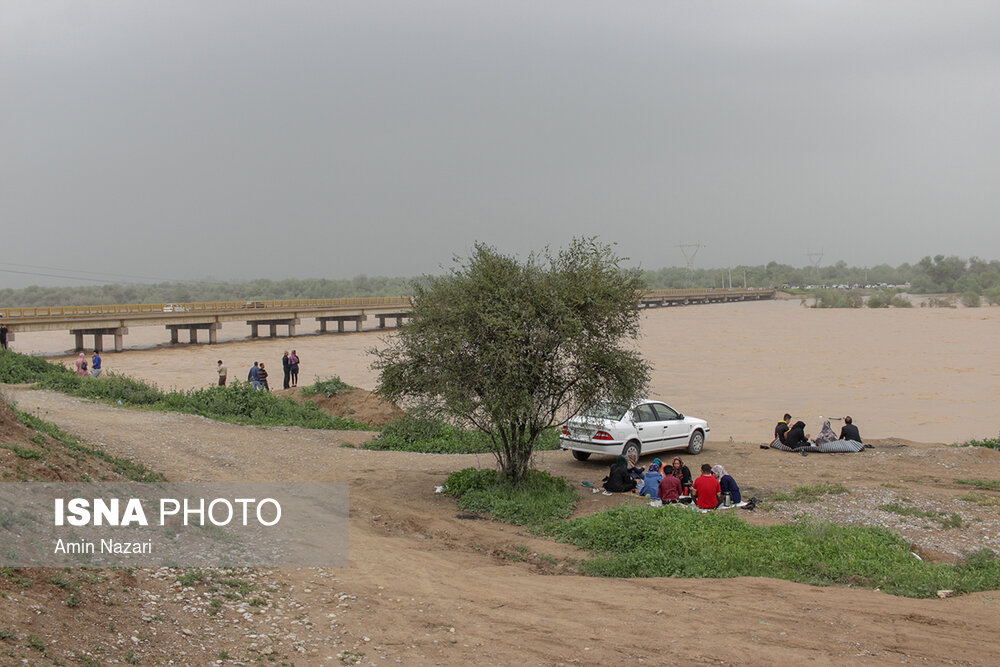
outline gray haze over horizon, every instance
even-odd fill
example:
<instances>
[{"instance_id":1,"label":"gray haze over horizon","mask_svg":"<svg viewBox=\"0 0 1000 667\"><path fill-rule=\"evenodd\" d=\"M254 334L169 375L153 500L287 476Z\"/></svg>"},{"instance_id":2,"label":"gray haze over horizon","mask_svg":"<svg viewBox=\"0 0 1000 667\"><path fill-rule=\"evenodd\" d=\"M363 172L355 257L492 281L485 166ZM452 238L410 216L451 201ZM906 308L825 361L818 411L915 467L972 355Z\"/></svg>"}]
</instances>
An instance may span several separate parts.
<instances>
[{"instance_id":1,"label":"gray haze over horizon","mask_svg":"<svg viewBox=\"0 0 1000 667\"><path fill-rule=\"evenodd\" d=\"M842 260L853 266L915 262L925 255L1000 257L1000 187L1000 3L927 1L597 2L584 0L369 2L73 2L0 0L0 287L90 283L54 274L110 282L108 275L161 280L398 276L437 273L480 240L521 256L578 236L597 236L644 269L685 265L680 244L703 244L694 261L699 268L778 263L807 266L807 252L823 252L822 266Z\"/></svg>"}]
</instances>

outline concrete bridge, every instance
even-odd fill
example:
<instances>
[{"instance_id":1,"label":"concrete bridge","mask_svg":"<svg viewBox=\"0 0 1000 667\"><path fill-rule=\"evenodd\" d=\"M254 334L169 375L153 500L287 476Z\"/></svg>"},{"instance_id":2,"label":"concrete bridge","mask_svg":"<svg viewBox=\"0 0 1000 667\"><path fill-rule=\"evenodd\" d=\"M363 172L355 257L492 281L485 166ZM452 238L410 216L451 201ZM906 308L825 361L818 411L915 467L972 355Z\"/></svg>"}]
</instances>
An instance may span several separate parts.
<instances>
[{"instance_id":1,"label":"concrete bridge","mask_svg":"<svg viewBox=\"0 0 1000 667\"><path fill-rule=\"evenodd\" d=\"M17 332L67 330L75 336L75 349L84 350L84 338L93 336L95 350L104 350L103 337L114 336L114 351L122 351L129 326L164 326L170 333L170 343L179 343L180 331L187 331L189 343L197 343L199 331L208 331L208 344L214 344L223 322L244 321L251 329L251 338L260 337L263 326L269 337L276 337L279 327L287 329L288 336L294 336L303 319L316 318L321 333L328 332L330 323L336 322L338 332L344 332L347 324L352 322L356 331L361 331L363 322L370 317L378 319L380 328L385 328L387 319L395 320L397 326L410 315L411 297L367 297L359 298L293 300L266 300L164 304L128 304L122 305L1 308L0 315L10 331L9 340Z\"/></svg>"},{"instance_id":2,"label":"concrete bridge","mask_svg":"<svg viewBox=\"0 0 1000 667\"><path fill-rule=\"evenodd\" d=\"M345 332L347 325L353 323L355 331L361 331L363 322L370 317L378 320L380 328L386 328L386 320L394 320L397 327L410 315L411 297L363 297L356 298L293 300L266 300L164 304L144 304L0 308L1 321L9 328L9 341L19 332L67 330L75 337L75 350L83 351L85 337L93 336L94 344L87 349L104 350L104 336L113 336L115 351L122 351L129 326L164 326L170 333L170 343L180 343L180 331L186 331L189 343L197 343L199 331L208 331L208 344L214 344L223 322L244 321L251 328L251 338L260 338L262 326L271 338L277 337L279 327L286 328L288 336L294 336L303 319L315 318L321 333L331 332L330 323L336 323L338 333ZM774 299L775 289L742 289L647 290L640 299L640 307L646 308L752 300Z\"/></svg>"}]
</instances>

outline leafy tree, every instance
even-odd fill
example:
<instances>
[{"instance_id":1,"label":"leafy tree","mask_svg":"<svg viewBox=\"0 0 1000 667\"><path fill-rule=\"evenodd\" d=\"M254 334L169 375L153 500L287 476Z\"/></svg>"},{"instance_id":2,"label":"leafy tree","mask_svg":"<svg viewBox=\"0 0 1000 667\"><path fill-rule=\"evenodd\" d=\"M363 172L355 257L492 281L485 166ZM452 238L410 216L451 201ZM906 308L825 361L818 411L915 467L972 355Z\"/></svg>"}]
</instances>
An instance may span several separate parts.
<instances>
[{"instance_id":1,"label":"leafy tree","mask_svg":"<svg viewBox=\"0 0 1000 667\"><path fill-rule=\"evenodd\" d=\"M598 402L629 403L645 393L650 369L638 352L623 345L639 336L639 293L643 286L638 272L623 270L611 247L588 239L576 240L557 254L533 255L523 262L478 243L472 256L442 277L428 277L413 286L415 295L411 319L384 348L369 351L376 357L372 365L380 374L377 392L391 401L411 401L431 413L477 428L487 436L503 473L517 485L526 477L537 438L545 429Z\"/></svg>"}]
</instances>

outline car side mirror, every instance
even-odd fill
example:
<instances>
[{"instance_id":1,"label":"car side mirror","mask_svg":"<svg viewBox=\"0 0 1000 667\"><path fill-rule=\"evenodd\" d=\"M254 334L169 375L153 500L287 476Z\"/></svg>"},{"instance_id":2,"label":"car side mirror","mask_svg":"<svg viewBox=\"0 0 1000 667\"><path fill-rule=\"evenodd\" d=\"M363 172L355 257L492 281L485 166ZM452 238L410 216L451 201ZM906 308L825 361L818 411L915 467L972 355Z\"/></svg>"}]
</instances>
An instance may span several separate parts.
<instances>
[{"instance_id":1,"label":"car side mirror","mask_svg":"<svg viewBox=\"0 0 1000 667\"><path fill-rule=\"evenodd\" d=\"M684 415L682 413L678 413L676 420L682 420L684 419Z\"/></svg>"}]
</instances>

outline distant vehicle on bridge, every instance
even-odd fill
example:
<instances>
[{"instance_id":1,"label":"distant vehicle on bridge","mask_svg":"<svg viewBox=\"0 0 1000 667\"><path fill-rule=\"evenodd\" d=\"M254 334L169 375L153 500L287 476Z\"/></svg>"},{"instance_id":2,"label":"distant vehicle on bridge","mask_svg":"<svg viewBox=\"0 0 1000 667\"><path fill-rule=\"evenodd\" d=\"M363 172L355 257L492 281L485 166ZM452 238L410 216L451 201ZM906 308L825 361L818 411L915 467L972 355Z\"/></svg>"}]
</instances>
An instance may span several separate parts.
<instances>
[{"instance_id":1,"label":"distant vehicle on bridge","mask_svg":"<svg viewBox=\"0 0 1000 667\"><path fill-rule=\"evenodd\" d=\"M247 309L265 308L265 302L261 300L250 300L246 301L242 308Z\"/></svg>"},{"instance_id":2,"label":"distant vehicle on bridge","mask_svg":"<svg viewBox=\"0 0 1000 667\"><path fill-rule=\"evenodd\" d=\"M181 304L166 304L162 307L163 312L185 312L189 309L187 307Z\"/></svg>"}]
</instances>

